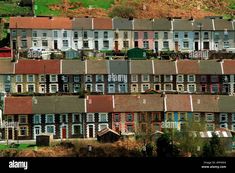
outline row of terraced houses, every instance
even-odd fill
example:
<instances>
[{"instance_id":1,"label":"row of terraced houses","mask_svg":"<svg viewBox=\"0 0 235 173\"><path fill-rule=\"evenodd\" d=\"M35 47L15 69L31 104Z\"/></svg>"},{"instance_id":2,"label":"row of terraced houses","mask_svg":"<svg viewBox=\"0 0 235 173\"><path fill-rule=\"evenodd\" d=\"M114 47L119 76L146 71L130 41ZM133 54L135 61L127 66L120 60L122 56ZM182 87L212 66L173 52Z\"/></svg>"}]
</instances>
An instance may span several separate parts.
<instances>
[{"instance_id":1,"label":"row of terraced houses","mask_svg":"<svg viewBox=\"0 0 235 173\"><path fill-rule=\"evenodd\" d=\"M14 49L18 49L21 51L34 47L39 47L52 50L64 50L68 48L76 50L114 50L118 51L136 47L157 51L166 51L170 50L184 52L188 52L200 50L214 50L216 51L235 47L235 20L227 20L217 17L210 17L202 19L132 19L132 20L120 18L74 18L52 17L11 17L10 20L11 42L11 47Z\"/></svg>"}]
</instances>

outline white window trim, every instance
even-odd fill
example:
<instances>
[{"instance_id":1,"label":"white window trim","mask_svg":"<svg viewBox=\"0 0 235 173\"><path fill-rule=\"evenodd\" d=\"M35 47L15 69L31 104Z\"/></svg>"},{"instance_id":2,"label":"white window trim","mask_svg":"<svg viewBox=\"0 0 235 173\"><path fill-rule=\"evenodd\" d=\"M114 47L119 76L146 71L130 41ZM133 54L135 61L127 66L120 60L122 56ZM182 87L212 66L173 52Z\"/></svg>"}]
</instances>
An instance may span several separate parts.
<instances>
[{"instance_id":1,"label":"white window trim","mask_svg":"<svg viewBox=\"0 0 235 173\"><path fill-rule=\"evenodd\" d=\"M79 115L79 121L81 124L82 120L82 114L80 113L73 113L72 116L72 122L74 123L78 123L76 122L75 121L75 115Z\"/></svg>"},{"instance_id":2,"label":"white window trim","mask_svg":"<svg viewBox=\"0 0 235 173\"><path fill-rule=\"evenodd\" d=\"M78 75L74 75L73 77L73 81L77 83L80 82L80 76ZM78 79L77 80L77 78L78 78Z\"/></svg>"},{"instance_id":3,"label":"white window trim","mask_svg":"<svg viewBox=\"0 0 235 173\"><path fill-rule=\"evenodd\" d=\"M93 80L92 79L92 75L86 75L85 77L85 81L88 82L92 82ZM89 79L91 80L88 80Z\"/></svg>"},{"instance_id":4,"label":"white window trim","mask_svg":"<svg viewBox=\"0 0 235 173\"><path fill-rule=\"evenodd\" d=\"M164 86L164 91L172 91L173 89L173 84L171 83L165 83ZM166 85L170 85L171 86L171 90L166 90Z\"/></svg>"},{"instance_id":5,"label":"white window trim","mask_svg":"<svg viewBox=\"0 0 235 173\"><path fill-rule=\"evenodd\" d=\"M231 130L235 131L235 123L234 123L232 124L231 125Z\"/></svg>"},{"instance_id":6,"label":"white window trim","mask_svg":"<svg viewBox=\"0 0 235 173\"><path fill-rule=\"evenodd\" d=\"M75 135L74 130L74 126L80 126L80 134L83 134L82 124L73 124L72 127L72 135Z\"/></svg>"},{"instance_id":7,"label":"white window trim","mask_svg":"<svg viewBox=\"0 0 235 173\"><path fill-rule=\"evenodd\" d=\"M115 84L108 84L108 93L115 93L116 92L116 88ZM111 92L110 88L113 88L114 86L114 90L115 91ZM110 87L111 86L113 87Z\"/></svg>"},{"instance_id":8,"label":"white window trim","mask_svg":"<svg viewBox=\"0 0 235 173\"><path fill-rule=\"evenodd\" d=\"M29 136L29 127L26 125L21 125L20 127L19 125L18 136ZM22 127L26 127L26 135L21 135L21 129L20 128Z\"/></svg>"},{"instance_id":9,"label":"white window trim","mask_svg":"<svg viewBox=\"0 0 235 173\"><path fill-rule=\"evenodd\" d=\"M14 122L14 115L7 115L7 121L8 123L9 119L12 119L12 122ZM19 120L18 119L18 121L19 121Z\"/></svg>"},{"instance_id":10,"label":"white window trim","mask_svg":"<svg viewBox=\"0 0 235 173\"><path fill-rule=\"evenodd\" d=\"M49 92L51 93L55 93L58 92L58 84L49 84L49 90L50 88ZM56 92L52 92L51 88L53 88L50 86L55 85L56 87Z\"/></svg>"},{"instance_id":11,"label":"white window trim","mask_svg":"<svg viewBox=\"0 0 235 173\"><path fill-rule=\"evenodd\" d=\"M76 84L73 85L73 92L75 93L79 93L81 90L81 85L76 83ZM79 86L79 91L75 91L75 86Z\"/></svg>"},{"instance_id":12,"label":"white window trim","mask_svg":"<svg viewBox=\"0 0 235 173\"><path fill-rule=\"evenodd\" d=\"M95 122L95 117L94 113L87 113L86 118L86 122L88 123L92 122L91 123ZM92 121L87 121L90 119L88 118L90 114L91 116L92 114Z\"/></svg>"},{"instance_id":13,"label":"white window trim","mask_svg":"<svg viewBox=\"0 0 235 173\"><path fill-rule=\"evenodd\" d=\"M33 92L35 92L35 84L31 83L29 84L27 84L27 86L26 91L29 92L28 87L29 85L33 85L34 87Z\"/></svg>"},{"instance_id":14,"label":"white window trim","mask_svg":"<svg viewBox=\"0 0 235 173\"><path fill-rule=\"evenodd\" d=\"M154 82L160 82L161 82L161 75L156 75L154 77ZM156 76L158 76L159 81L158 79L158 81L156 80Z\"/></svg>"},{"instance_id":15,"label":"white window trim","mask_svg":"<svg viewBox=\"0 0 235 173\"><path fill-rule=\"evenodd\" d=\"M19 124L28 124L28 116L26 115L18 115L18 120ZM21 123L20 121L21 117L26 117L26 123Z\"/></svg>"},{"instance_id":16,"label":"white window trim","mask_svg":"<svg viewBox=\"0 0 235 173\"><path fill-rule=\"evenodd\" d=\"M228 114L226 113L220 113L220 122L224 122L228 122ZM225 120L223 121L222 121L222 117L225 116Z\"/></svg>"},{"instance_id":17,"label":"white window trim","mask_svg":"<svg viewBox=\"0 0 235 173\"><path fill-rule=\"evenodd\" d=\"M145 84L141 84L141 92L143 92L147 91L143 89L144 85L148 85L148 89L147 90L150 89L151 86L150 83L143 83Z\"/></svg>"},{"instance_id":18,"label":"white window trim","mask_svg":"<svg viewBox=\"0 0 235 173\"><path fill-rule=\"evenodd\" d=\"M54 75L50 75L50 82L58 82L58 75L52 74ZM54 81L52 80L52 76L56 76L56 80Z\"/></svg>"},{"instance_id":19,"label":"white window trim","mask_svg":"<svg viewBox=\"0 0 235 173\"><path fill-rule=\"evenodd\" d=\"M201 114L199 113L195 113L194 112L193 117L194 122L200 122L201 116ZM198 119L197 121L195 118L196 116Z\"/></svg>"},{"instance_id":20,"label":"white window trim","mask_svg":"<svg viewBox=\"0 0 235 173\"><path fill-rule=\"evenodd\" d=\"M35 82L35 75L32 75L33 77L33 81L29 81L29 76L31 76L31 75L27 75L27 82Z\"/></svg>"},{"instance_id":21,"label":"white window trim","mask_svg":"<svg viewBox=\"0 0 235 173\"><path fill-rule=\"evenodd\" d=\"M184 92L185 88L184 89L184 84L177 84L177 91L179 92ZM182 86L183 90L181 91L180 91L179 87Z\"/></svg>"},{"instance_id":22,"label":"white window trim","mask_svg":"<svg viewBox=\"0 0 235 173\"><path fill-rule=\"evenodd\" d=\"M177 75L177 83L183 83L184 81L184 75ZM182 77L182 81L179 81L179 77L181 76Z\"/></svg>"},{"instance_id":23,"label":"white window trim","mask_svg":"<svg viewBox=\"0 0 235 173\"><path fill-rule=\"evenodd\" d=\"M34 114L33 117L33 123L36 124L41 124L41 114ZM35 123L35 117L38 116L39 116L39 123Z\"/></svg>"},{"instance_id":24,"label":"white window trim","mask_svg":"<svg viewBox=\"0 0 235 173\"><path fill-rule=\"evenodd\" d=\"M97 75L96 76L96 82L104 82L104 75L99 75L101 74ZM98 80L99 77L101 77L101 80Z\"/></svg>"},{"instance_id":25,"label":"white window trim","mask_svg":"<svg viewBox=\"0 0 235 173\"><path fill-rule=\"evenodd\" d=\"M98 131L102 130L101 129L101 126L106 125L104 126L109 127L109 124L107 123L99 123L98 127Z\"/></svg>"},{"instance_id":26,"label":"white window trim","mask_svg":"<svg viewBox=\"0 0 235 173\"><path fill-rule=\"evenodd\" d=\"M54 114L45 114L45 123L50 124L47 122L47 117L51 115L53 116L53 122L52 123L55 123L55 115ZM51 122L50 123L51 123Z\"/></svg>"},{"instance_id":27,"label":"white window trim","mask_svg":"<svg viewBox=\"0 0 235 173\"><path fill-rule=\"evenodd\" d=\"M232 122L235 122L235 113L232 113Z\"/></svg>"},{"instance_id":28,"label":"white window trim","mask_svg":"<svg viewBox=\"0 0 235 173\"><path fill-rule=\"evenodd\" d=\"M41 84L39 85L39 93L46 93L46 87L45 84ZM42 88L44 88L44 91L42 91ZM42 86L44 86L42 87Z\"/></svg>"},{"instance_id":29,"label":"white window trim","mask_svg":"<svg viewBox=\"0 0 235 173\"><path fill-rule=\"evenodd\" d=\"M123 83L122 84L118 84L118 92L120 93L124 93L128 92L127 85L128 84ZM125 92L121 92L121 85L125 85Z\"/></svg>"},{"instance_id":30,"label":"white window trim","mask_svg":"<svg viewBox=\"0 0 235 173\"><path fill-rule=\"evenodd\" d=\"M38 134L42 133L42 126L40 125L34 125L33 128L32 132L33 134L34 139L36 139L35 130L36 127L39 127L40 133Z\"/></svg>"},{"instance_id":31,"label":"white window trim","mask_svg":"<svg viewBox=\"0 0 235 173\"><path fill-rule=\"evenodd\" d=\"M89 88L91 88L90 92L94 91L93 90L93 87L92 83L89 83L85 84L85 90L87 90L87 87L88 85L92 87Z\"/></svg>"},{"instance_id":32,"label":"white window trim","mask_svg":"<svg viewBox=\"0 0 235 173\"><path fill-rule=\"evenodd\" d=\"M19 93L18 90L18 86L21 86L22 91L20 92L23 93L24 92L23 85L21 84L16 84L16 88L15 88L17 93Z\"/></svg>"},{"instance_id":33,"label":"white window trim","mask_svg":"<svg viewBox=\"0 0 235 173\"><path fill-rule=\"evenodd\" d=\"M204 114L206 115L206 122L214 122L215 117L214 116L216 116L212 113L208 113ZM212 120L208 120L209 115L210 116L213 116L213 118Z\"/></svg>"},{"instance_id":34,"label":"white window trim","mask_svg":"<svg viewBox=\"0 0 235 173\"><path fill-rule=\"evenodd\" d=\"M164 82L172 82L173 80L173 76L171 75L164 75ZM166 80L167 76L170 76L170 81L168 81Z\"/></svg>"},{"instance_id":35,"label":"white window trim","mask_svg":"<svg viewBox=\"0 0 235 173\"><path fill-rule=\"evenodd\" d=\"M15 81L17 82L15 83L19 83L23 82L23 75L17 75L16 76ZM20 76L20 81L17 80L17 76L18 78Z\"/></svg>"},{"instance_id":36,"label":"white window trim","mask_svg":"<svg viewBox=\"0 0 235 173\"><path fill-rule=\"evenodd\" d=\"M195 93L196 91L196 84L192 83L191 84L187 84L187 91L190 93ZM189 87L191 85L195 86L194 87L194 91L192 92L190 92Z\"/></svg>"},{"instance_id":37,"label":"white window trim","mask_svg":"<svg viewBox=\"0 0 235 173\"><path fill-rule=\"evenodd\" d=\"M104 85L103 83L99 83L95 84L95 91L98 92L104 93L105 90ZM102 85L103 89L103 91L98 91L98 85Z\"/></svg>"},{"instance_id":38,"label":"white window trim","mask_svg":"<svg viewBox=\"0 0 235 173\"><path fill-rule=\"evenodd\" d=\"M101 122L108 122L108 114L106 113L99 113L99 116L98 121ZM105 121L101 121L101 115L104 114L105 114L106 118L105 117Z\"/></svg>"},{"instance_id":39,"label":"white window trim","mask_svg":"<svg viewBox=\"0 0 235 173\"><path fill-rule=\"evenodd\" d=\"M228 123L220 123L220 128L226 128L227 130L228 126ZM224 125L225 125L225 127L221 127Z\"/></svg>"},{"instance_id":40,"label":"white window trim","mask_svg":"<svg viewBox=\"0 0 235 173\"><path fill-rule=\"evenodd\" d=\"M131 82L138 82L138 75L134 74L132 74L131 77ZM134 76L136 77L136 80L133 80Z\"/></svg>"},{"instance_id":41,"label":"white window trim","mask_svg":"<svg viewBox=\"0 0 235 173\"><path fill-rule=\"evenodd\" d=\"M64 114L60 114L60 123L62 123L62 117L64 115L66 116L66 122L63 122L64 123L68 123L68 114Z\"/></svg>"},{"instance_id":42,"label":"white window trim","mask_svg":"<svg viewBox=\"0 0 235 173\"><path fill-rule=\"evenodd\" d=\"M47 134L51 134L56 135L56 130L55 125L45 125L45 131ZM54 128L54 133L51 133L47 132L47 127L49 126L53 126Z\"/></svg>"},{"instance_id":43,"label":"white window trim","mask_svg":"<svg viewBox=\"0 0 235 173\"><path fill-rule=\"evenodd\" d=\"M65 125L60 125L60 137L62 140L62 128L64 128L65 126L66 130L66 139L70 136L67 134L69 134L68 130L69 132L68 128L68 124L63 124Z\"/></svg>"},{"instance_id":44,"label":"white window trim","mask_svg":"<svg viewBox=\"0 0 235 173\"><path fill-rule=\"evenodd\" d=\"M87 138L89 138L89 126L93 126L93 139L96 135L95 134L95 124L87 124L86 129L87 134Z\"/></svg>"},{"instance_id":45,"label":"white window trim","mask_svg":"<svg viewBox=\"0 0 235 173\"><path fill-rule=\"evenodd\" d=\"M207 125L213 125L213 130L212 130L213 132L215 128L215 124L213 123L206 123L206 130L209 131L207 127L209 126Z\"/></svg>"},{"instance_id":46,"label":"white window trim","mask_svg":"<svg viewBox=\"0 0 235 173\"><path fill-rule=\"evenodd\" d=\"M69 85L67 84L63 84L63 92L65 92L65 86L67 86L69 92Z\"/></svg>"},{"instance_id":47,"label":"white window trim","mask_svg":"<svg viewBox=\"0 0 235 173\"><path fill-rule=\"evenodd\" d=\"M139 88L137 83L133 83L132 85L131 83L131 91L132 93L136 93L140 90L138 90ZM138 91L134 91L133 88L136 87L136 90ZM134 85L135 85L137 86L133 86Z\"/></svg>"},{"instance_id":48,"label":"white window trim","mask_svg":"<svg viewBox=\"0 0 235 173\"><path fill-rule=\"evenodd\" d=\"M39 82L46 82L46 75L39 75ZM44 77L44 80L41 80L41 77Z\"/></svg>"},{"instance_id":49,"label":"white window trim","mask_svg":"<svg viewBox=\"0 0 235 173\"><path fill-rule=\"evenodd\" d=\"M141 76L142 82L149 82L150 78L148 74L142 74ZM146 80L144 80L144 76L147 75L148 79Z\"/></svg>"},{"instance_id":50,"label":"white window trim","mask_svg":"<svg viewBox=\"0 0 235 173\"><path fill-rule=\"evenodd\" d=\"M68 76L66 75L62 75L61 80L62 78L62 81L67 83L68 81Z\"/></svg>"},{"instance_id":51,"label":"white window trim","mask_svg":"<svg viewBox=\"0 0 235 173\"><path fill-rule=\"evenodd\" d=\"M187 75L187 81L190 82L195 82L195 75L191 75ZM190 76L193 76L194 80L192 81L188 80L190 79Z\"/></svg>"}]
</instances>

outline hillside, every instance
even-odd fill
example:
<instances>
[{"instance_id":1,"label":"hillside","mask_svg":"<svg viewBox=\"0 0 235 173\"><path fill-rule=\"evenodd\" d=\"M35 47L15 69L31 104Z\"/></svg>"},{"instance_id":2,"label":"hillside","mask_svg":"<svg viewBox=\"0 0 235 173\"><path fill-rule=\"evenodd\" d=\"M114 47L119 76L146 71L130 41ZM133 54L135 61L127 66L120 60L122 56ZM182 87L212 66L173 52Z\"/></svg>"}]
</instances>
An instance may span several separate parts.
<instances>
[{"instance_id":1,"label":"hillside","mask_svg":"<svg viewBox=\"0 0 235 173\"><path fill-rule=\"evenodd\" d=\"M52 1L44 0L35 0L36 8L35 13L40 16L55 16L59 15L73 17L81 17L85 16L94 17L109 17L114 8L120 8L122 12L126 10L127 7L131 16L137 18L156 18L165 17L200 18L207 16L217 15L228 17L230 18L235 16L235 1L233 0L175 0L50 0Z\"/></svg>"}]
</instances>

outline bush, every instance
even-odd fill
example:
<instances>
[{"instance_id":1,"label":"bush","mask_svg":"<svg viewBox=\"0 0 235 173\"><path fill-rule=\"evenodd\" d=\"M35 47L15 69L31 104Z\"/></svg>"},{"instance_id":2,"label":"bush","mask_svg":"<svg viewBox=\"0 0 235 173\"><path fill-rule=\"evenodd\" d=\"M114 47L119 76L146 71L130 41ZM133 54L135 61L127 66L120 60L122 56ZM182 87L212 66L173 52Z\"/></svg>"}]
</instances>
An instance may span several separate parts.
<instances>
[{"instance_id":1,"label":"bush","mask_svg":"<svg viewBox=\"0 0 235 173\"><path fill-rule=\"evenodd\" d=\"M114 17L129 18L134 18L136 16L136 12L134 8L133 7L121 5L122 6L117 6L113 8L109 14L110 17Z\"/></svg>"}]
</instances>

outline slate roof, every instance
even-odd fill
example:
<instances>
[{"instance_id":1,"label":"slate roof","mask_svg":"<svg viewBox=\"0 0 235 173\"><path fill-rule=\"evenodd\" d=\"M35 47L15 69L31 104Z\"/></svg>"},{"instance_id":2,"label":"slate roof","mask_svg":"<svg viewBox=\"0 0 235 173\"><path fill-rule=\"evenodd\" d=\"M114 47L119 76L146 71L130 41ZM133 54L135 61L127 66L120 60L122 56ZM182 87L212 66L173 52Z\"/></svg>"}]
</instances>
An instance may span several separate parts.
<instances>
[{"instance_id":1,"label":"slate roof","mask_svg":"<svg viewBox=\"0 0 235 173\"><path fill-rule=\"evenodd\" d=\"M154 66L155 74L159 75L164 74L162 75L167 75L176 74L176 62L174 61L164 60L158 61L160 60L155 60L154 62Z\"/></svg>"},{"instance_id":2,"label":"slate roof","mask_svg":"<svg viewBox=\"0 0 235 173\"><path fill-rule=\"evenodd\" d=\"M235 98L234 96L230 96L220 95L218 104L219 108L219 112L235 112Z\"/></svg>"},{"instance_id":3,"label":"slate roof","mask_svg":"<svg viewBox=\"0 0 235 173\"><path fill-rule=\"evenodd\" d=\"M79 113L85 112L84 99L80 98L77 96L36 96L32 98L32 110L34 114L57 113Z\"/></svg>"},{"instance_id":4,"label":"slate roof","mask_svg":"<svg viewBox=\"0 0 235 173\"><path fill-rule=\"evenodd\" d=\"M76 60L62 60L62 74L85 74L85 63L84 61Z\"/></svg>"},{"instance_id":5,"label":"slate roof","mask_svg":"<svg viewBox=\"0 0 235 173\"><path fill-rule=\"evenodd\" d=\"M222 71L220 62L218 62L215 60L201 60L199 64L200 74L213 74L211 75L216 74L214 75L222 74Z\"/></svg>"},{"instance_id":6,"label":"slate roof","mask_svg":"<svg viewBox=\"0 0 235 173\"><path fill-rule=\"evenodd\" d=\"M32 114L32 98L30 97L26 97L26 96L24 97L7 97L5 98L4 109L4 114L8 115L19 114Z\"/></svg>"},{"instance_id":7,"label":"slate roof","mask_svg":"<svg viewBox=\"0 0 235 173\"><path fill-rule=\"evenodd\" d=\"M145 31L149 30L153 30L154 20L150 19L134 19L134 30L141 30Z\"/></svg>"},{"instance_id":8,"label":"slate roof","mask_svg":"<svg viewBox=\"0 0 235 173\"><path fill-rule=\"evenodd\" d=\"M169 94L167 95L166 96L166 110L164 111L172 112L170 111L174 112L178 112L176 111L181 112L179 111L186 112L190 112L192 111L190 99L190 95L175 95Z\"/></svg>"},{"instance_id":9,"label":"slate roof","mask_svg":"<svg viewBox=\"0 0 235 173\"><path fill-rule=\"evenodd\" d=\"M130 60L129 63L130 74L153 74L153 61L147 60Z\"/></svg>"},{"instance_id":10,"label":"slate roof","mask_svg":"<svg viewBox=\"0 0 235 173\"><path fill-rule=\"evenodd\" d=\"M163 98L160 94L158 95L154 94L156 95L115 95L114 98L115 107L114 108L114 112L133 112L150 111L162 111L163 109Z\"/></svg>"},{"instance_id":11,"label":"slate roof","mask_svg":"<svg viewBox=\"0 0 235 173\"><path fill-rule=\"evenodd\" d=\"M107 65L108 61L106 60L97 60L99 61L95 60L97 61L93 60L88 60L86 61L87 65L87 74L108 74L108 70Z\"/></svg>"},{"instance_id":12,"label":"slate roof","mask_svg":"<svg viewBox=\"0 0 235 173\"><path fill-rule=\"evenodd\" d=\"M128 61L124 60L110 60L112 61L108 61L108 65L109 69L108 68L109 74L129 74L129 65Z\"/></svg>"},{"instance_id":13,"label":"slate roof","mask_svg":"<svg viewBox=\"0 0 235 173\"><path fill-rule=\"evenodd\" d=\"M91 95L86 97L86 102L87 112L93 113L98 112L113 112L113 97L110 95Z\"/></svg>"},{"instance_id":14,"label":"slate roof","mask_svg":"<svg viewBox=\"0 0 235 173\"><path fill-rule=\"evenodd\" d=\"M0 74L13 74L14 72L14 63L11 62L11 60L0 60Z\"/></svg>"},{"instance_id":15,"label":"slate roof","mask_svg":"<svg viewBox=\"0 0 235 173\"><path fill-rule=\"evenodd\" d=\"M177 61L178 74L199 74L199 64L197 60L181 60Z\"/></svg>"},{"instance_id":16,"label":"slate roof","mask_svg":"<svg viewBox=\"0 0 235 173\"><path fill-rule=\"evenodd\" d=\"M193 111L196 112L219 112L218 105L219 100L219 96L217 95L192 95Z\"/></svg>"},{"instance_id":17,"label":"slate roof","mask_svg":"<svg viewBox=\"0 0 235 173\"><path fill-rule=\"evenodd\" d=\"M223 19L214 19L215 30L218 31L224 31L224 29L227 29L229 31L234 31L232 21L227 20Z\"/></svg>"},{"instance_id":18,"label":"slate roof","mask_svg":"<svg viewBox=\"0 0 235 173\"><path fill-rule=\"evenodd\" d=\"M72 20L72 28L75 29L82 30L82 29L86 30L90 30L94 29L92 27L92 18L74 18L74 20Z\"/></svg>"},{"instance_id":19,"label":"slate roof","mask_svg":"<svg viewBox=\"0 0 235 173\"><path fill-rule=\"evenodd\" d=\"M133 28L132 24L132 20L127 19L123 18L113 18L113 29L126 30L132 30Z\"/></svg>"},{"instance_id":20,"label":"slate roof","mask_svg":"<svg viewBox=\"0 0 235 173\"><path fill-rule=\"evenodd\" d=\"M211 31L213 31L214 30L213 25L213 20L208 18L203 18L205 19L195 19L193 23L194 24L193 26L194 30L200 31L199 23L200 24L202 24L202 30Z\"/></svg>"},{"instance_id":21,"label":"slate roof","mask_svg":"<svg viewBox=\"0 0 235 173\"><path fill-rule=\"evenodd\" d=\"M180 19L174 19L173 22L173 30L176 31L193 31L193 22L192 20Z\"/></svg>"},{"instance_id":22,"label":"slate roof","mask_svg":"<svg viewBox=\"0 0 235 173\"><path fill-rule=\"evenodd\" d=\"M18 74L60 74L60 60L18 60L18 61L15 65L15 73Z\"/></svg>"},{"instance_id":23,"label":"slate roof","mask_svg":"<svg viewBox=\"0 0 235 173\"><path fill-rule=\"evenodd\" d=\"M162 31L168 31L172 30L171 21L167 19L154 19L153 29L155 30Z\"/></svg>"}]
</instances>

